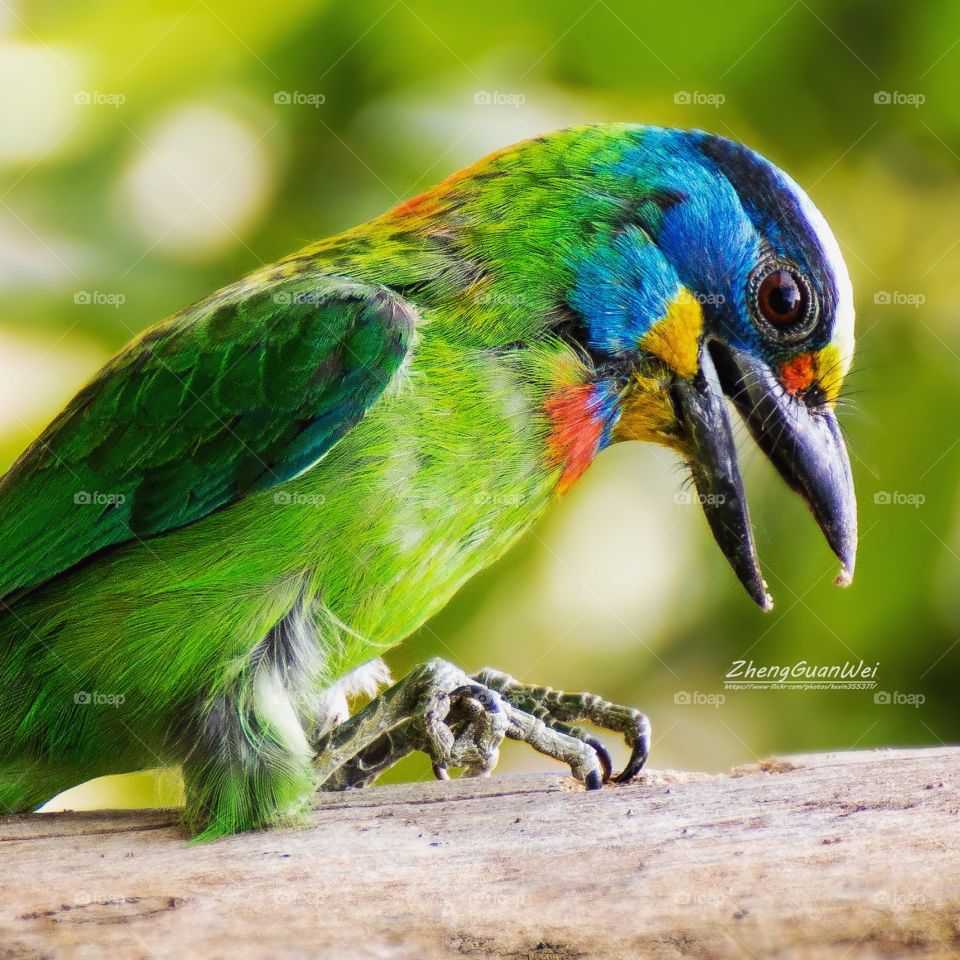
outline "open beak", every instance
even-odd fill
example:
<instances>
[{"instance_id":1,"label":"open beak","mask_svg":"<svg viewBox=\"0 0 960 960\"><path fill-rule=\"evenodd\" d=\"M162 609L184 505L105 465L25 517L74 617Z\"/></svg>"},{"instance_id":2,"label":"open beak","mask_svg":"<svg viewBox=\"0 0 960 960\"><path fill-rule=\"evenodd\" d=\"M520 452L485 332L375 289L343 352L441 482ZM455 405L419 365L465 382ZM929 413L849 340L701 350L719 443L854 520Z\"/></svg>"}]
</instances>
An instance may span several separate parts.
<instances>
[{"instance_id":1,"label":"open beak","mask_svg":"<svg viewBox=\"0 0 960 960\"><path fill-rule=\"evenodd\" d=\"M686 431L692 470L700 501L715 539L749 594L762 609L769 610L773 605L759 567L749 514L738 466L724 395L733 402L753 437L791 488L804 498L842 566L836 582L845 585L852 579L857 547L856 503L848 455L834 413L828 409L812 410L802 401L787 394L769 366L741 351L718 342L705 340L700 346L700 369L693 381L678 379L672 389L682 429Z\"/></svg>"}]
</instances>

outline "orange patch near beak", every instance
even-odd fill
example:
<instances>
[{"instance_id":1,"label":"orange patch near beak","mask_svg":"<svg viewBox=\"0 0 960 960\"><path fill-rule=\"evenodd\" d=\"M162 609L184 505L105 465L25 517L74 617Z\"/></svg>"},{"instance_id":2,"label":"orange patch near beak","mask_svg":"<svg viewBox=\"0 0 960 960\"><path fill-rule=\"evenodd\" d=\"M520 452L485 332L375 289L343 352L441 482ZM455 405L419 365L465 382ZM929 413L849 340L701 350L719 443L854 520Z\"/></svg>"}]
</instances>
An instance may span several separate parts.
<instances>
[{"instance_id":1,"label":"orange patch near beak","mask_svg":"<svg viewBox=\"0 0 960 960\"><path fill-rule=\"evenodd\" d=\"M815 355L811 353L804 353L780 365L780 378L787 392L794 396L808 389L815 381L817 374L817 365Z\"/></svg>"}]
</instances>

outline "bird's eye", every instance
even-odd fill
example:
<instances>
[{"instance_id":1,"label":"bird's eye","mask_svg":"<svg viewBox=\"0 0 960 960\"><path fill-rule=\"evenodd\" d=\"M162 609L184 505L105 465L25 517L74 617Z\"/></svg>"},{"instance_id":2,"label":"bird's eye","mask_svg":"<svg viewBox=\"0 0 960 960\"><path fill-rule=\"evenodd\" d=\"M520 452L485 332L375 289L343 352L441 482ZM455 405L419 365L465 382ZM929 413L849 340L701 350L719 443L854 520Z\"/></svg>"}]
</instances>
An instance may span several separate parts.
<instances>
[{"instance_id":1,"label":"bird's eye","mask_svg":"<svg viewBox=\"0 0 960 960\"><path fill-rule=\"evenodd\" d=\"M760 265L751 276L750 287L750 304L755 316L764 330L779 340L794 340L802 338L812 330L817 320L817 307L814 293L809 282L802 272L787 262L777 260Z\"/></svg>"},{"instance_id":2,"label":"bird's eye","mask_svg":"<svg viewBox=\"0 0 960 960\"><path fill-rule=\"evenodd\" d=\"M783 269L778 269L769 273L763 280L758 290L758 306L763 316L770 322L778 326L793 324L804 311L804 294L798 282L790 271Z\"/></svg>"}]
</instances>

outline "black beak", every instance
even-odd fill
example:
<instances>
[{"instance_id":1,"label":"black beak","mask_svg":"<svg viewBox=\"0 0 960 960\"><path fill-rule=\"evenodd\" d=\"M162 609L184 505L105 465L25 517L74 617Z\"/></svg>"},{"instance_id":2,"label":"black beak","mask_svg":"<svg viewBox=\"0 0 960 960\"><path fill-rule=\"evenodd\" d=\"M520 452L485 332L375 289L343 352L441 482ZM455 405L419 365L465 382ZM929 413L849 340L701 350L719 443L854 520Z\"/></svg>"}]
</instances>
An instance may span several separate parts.
<instances>
[{"instance_id":1,"label":"black beak","mask_svg":"<svg viewBox=\"0 0 960 960\"><path fill-rule=\"evenodd\" d=\"M691 457L690 465L700 502L715 539L740 581L757 604L764 610L772 609L772 601L759 567L750 519L723 392L713 360L707 348L701 345L699 371L693 381L678 379L672 389L681 429L686 431Z\"/></svg>"},{"instance_id":2,"label":"black beak","mask_svg":"<svg viewBox=\"0 0 960 960\"><path fill-rule=\"evenodd\" d=\"M834 412L828 408L811 408L804 402L788 395L767 365L737 349L714 343L711 350L723 389L736 406L754 439L790 487L801 495L811 510L829 545L842 563L836 582L844 586L851 582L855 567L858 537L856 500L848 454Z\"/></svg>"},{"instance_id":3,"label":"black beak","mask_svg":"<svg viewBox=\"0 0 960 960\"><path fill-rule=\"evenodd\" d=\"M849 460L835 415L828 409L811 409L803 401L787 394L768 365L732 347L713 341L700 347L700 372L692 383L677 380L674 390L679 415L688 434L695 483L709 524L720 547L752 598L766 611L773 605L759 569L750 522L723 395L734 403L753 437L791 488L805 499L842 567L836 582L845 585L852 579L857 549L857 523L856 504Z\"/></svg>"}]
</instances>

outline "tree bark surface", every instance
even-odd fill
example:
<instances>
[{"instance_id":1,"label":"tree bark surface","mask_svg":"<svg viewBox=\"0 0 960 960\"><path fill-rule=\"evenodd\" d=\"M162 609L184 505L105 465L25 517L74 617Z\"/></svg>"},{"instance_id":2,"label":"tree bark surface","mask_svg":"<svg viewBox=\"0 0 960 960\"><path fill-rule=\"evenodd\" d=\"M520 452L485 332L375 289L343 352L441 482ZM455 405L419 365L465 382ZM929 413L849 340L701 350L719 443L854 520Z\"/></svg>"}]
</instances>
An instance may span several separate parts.
<instances>
[{"instance_id":1,"label":"tree bark surface","mask_svg":"<svg viewBox=\"0 0 960 960\"><path fill-rule=\"evenodd\" d=\"M0 819L0 960L55 958L311 958L315 960L433 960L441 958L510 958L514 960L777 957L787 958L960 957L960 747L828 754L773 759L718 775L666 770L646 772L636 784L589 793L559 774L384 787L319 797L305 827L242 835L207 844L186 843L173 810L43 814Z\"/></svg>"}]
</instances>

